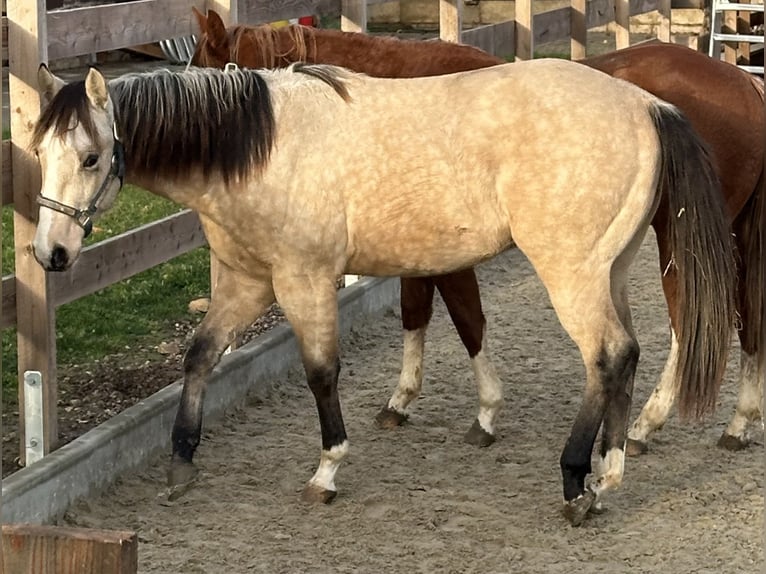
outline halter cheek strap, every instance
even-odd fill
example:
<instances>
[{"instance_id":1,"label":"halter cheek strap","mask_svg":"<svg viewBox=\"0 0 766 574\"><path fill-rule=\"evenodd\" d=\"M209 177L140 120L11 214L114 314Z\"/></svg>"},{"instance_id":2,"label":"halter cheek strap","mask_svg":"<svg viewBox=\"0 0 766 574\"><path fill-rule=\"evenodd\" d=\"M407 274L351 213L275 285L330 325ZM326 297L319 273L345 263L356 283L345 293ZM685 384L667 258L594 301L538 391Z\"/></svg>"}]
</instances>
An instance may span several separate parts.
<instances>
[{"instance_id":1,"label":"halter cheek strap","mask_svg":"<svg viewBox=\"0 0 766 574\"><path fill-rule=\"evenodd\" d=\"M117 136L116 123L114 129L114 144L110 170L86 209L79 209L49 198L37 196L37 204L73 218L84 231L84 239L91 234L93 227L92 219L98 209L98 203L114 179L119 179L120 190L123 186L125 169L124 146Z\"/></svg>"}]
</instances>

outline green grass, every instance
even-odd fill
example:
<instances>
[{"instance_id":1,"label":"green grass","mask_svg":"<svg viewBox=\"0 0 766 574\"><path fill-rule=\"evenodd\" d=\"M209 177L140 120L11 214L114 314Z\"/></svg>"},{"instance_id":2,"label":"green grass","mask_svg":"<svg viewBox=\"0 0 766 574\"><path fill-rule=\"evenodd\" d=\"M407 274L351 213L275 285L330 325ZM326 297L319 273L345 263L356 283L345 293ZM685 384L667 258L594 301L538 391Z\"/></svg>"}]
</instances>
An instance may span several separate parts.
<instances>
[{"instance_id":1,"label":"green grass","mask_svg":"<svg viewBox=\"0 0 766 574\"><path fill-rule=\"evenodd\" d=\"M187 309L189 300L209 295L209 251L205 246L86 297L59 307L56 319L57 360L59 365L80 364L131 348L154 346L173 332L175 322L191 317ZM138 188L127 186L120 194L113 209L96 222L96 228L85 244L97 242L179 211L181 207ZM2 337L3 391L9 401L15 396L17 381L16 328L4 330ZM11 206L3 209L3 275L12 273L14 256L12 223L13 215Z\"/></svg>"}]
</instances>

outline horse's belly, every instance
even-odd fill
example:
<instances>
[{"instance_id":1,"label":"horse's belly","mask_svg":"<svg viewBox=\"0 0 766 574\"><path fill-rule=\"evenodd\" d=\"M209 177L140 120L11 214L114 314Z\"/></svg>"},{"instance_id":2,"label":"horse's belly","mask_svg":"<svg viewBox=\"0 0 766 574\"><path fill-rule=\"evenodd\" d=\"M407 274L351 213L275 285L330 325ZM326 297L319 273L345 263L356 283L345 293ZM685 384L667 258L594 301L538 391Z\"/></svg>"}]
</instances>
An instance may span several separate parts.
<instances>
[{"instance_id":1,"label":"horse's belly","mask_svg":"<svg viewBox=\"0 0 766 574\"><path fill-rule=\"evenodd\" d=\"M374 233L354 233L349 244L348 272L367 275L394 276L436 275L471 266L490 258L507 248L511 242L510 228L491 217L487 220L477 219L435 225L433 220L424 222L411 219L398 224L380 228Z\"/></svg>"}]
</instances>

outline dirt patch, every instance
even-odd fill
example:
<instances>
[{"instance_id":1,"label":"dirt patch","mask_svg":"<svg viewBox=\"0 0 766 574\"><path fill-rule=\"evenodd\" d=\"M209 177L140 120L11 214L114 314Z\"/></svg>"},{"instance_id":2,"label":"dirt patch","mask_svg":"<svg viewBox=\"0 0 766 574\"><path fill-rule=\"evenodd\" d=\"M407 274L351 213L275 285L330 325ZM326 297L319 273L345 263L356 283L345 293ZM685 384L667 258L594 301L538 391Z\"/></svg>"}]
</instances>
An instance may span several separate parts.
<instances>
[{"instance_id":1,"label":"dirt patch","mask_svg":"<svg viewBox=\"0 0 766 574\"><path fill-rule=\"evenodd\" d=\"M395 312L374 319L342 339L341 397L352 450L338 474L339 496L330 506L312 507L299 502L299 492L318 462L320 439L314 402L299 371L274 382L272 392L206 427L197 459L202 474L196 487L175 503L162 502L167 456L156 458L142 471L123 478L102 496L76 503L61 523L90 527L130 529L138 531L141 574L350 572L541 573L756 573L764 567L762 548L764 466L764 444L738 454L714 446L732 411L736 392L736 353L732 358L718 413L703 424L681 425L674 417L650 443L650 454L627 461L624 485L605 499L608 511L574 530L561 517L561 485L558 460L580 401L584 372L578 351L563 331L532 268L518 251L510 251L478 269L488 324L488 343L507 398L499 423L497 443L483 450L464 444L461 437L474 421L478 407L470 364L440 301L427 338L424 392L411 411L410 423L393 431L377 430L372 420L395 386L401 359L400 319ZM653 238L648 237L633 268L632 295L635 325L642 348L633 415L649 395L667 355L668 329Z\"/></svg>"},{"instance_id":2,"label":"dirt patch","mask_svg":"<svg viewBox=\"0 0 766 574\"><path fill-rule=\"evenodd\" d=\"M181 378L183 357L194 330L200 319L177 322L173 329L161 343L153 347L138 346L87 364L59 366L59 393L58 408L59 440L58 449L127 408L134 405ZM4 405L2 417L2 472L4 478L20 469L19 459L18 416L17 405ZM242 338L242 345L284 320L284 315L276 304L245 332Z\"/></svg>"}]
</instances>

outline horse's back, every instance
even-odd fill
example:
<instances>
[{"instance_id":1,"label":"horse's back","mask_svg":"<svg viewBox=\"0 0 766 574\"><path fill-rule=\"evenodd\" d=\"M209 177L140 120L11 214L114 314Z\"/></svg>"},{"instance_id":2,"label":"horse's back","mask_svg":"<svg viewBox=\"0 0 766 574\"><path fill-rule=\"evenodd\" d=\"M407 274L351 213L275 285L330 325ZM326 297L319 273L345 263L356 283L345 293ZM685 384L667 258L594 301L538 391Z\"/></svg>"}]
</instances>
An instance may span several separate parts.
<instances>
[{"instance_id":1,"label":"horse's back","mask_svg":"<svg viewBox=\"0 0 766 574\"><path fill-rule=\"evenodd\" d=\"M304 100L294 96L276 107L293 118L281 122L283 133L308 133L315 139L300 146L277 145L273 160L277 165L275 179L289 173L296 194L309 187L324 190L320 208L330 213L344 212L355 271L370 273L373 267L388 274L404 274L407 268L430 272L442 269L444 252L459 266L468 266L497 253L514 241L529 255L541 250L578 261L593 251L607 263L617 257L653 208L659 165L659 147L655 128L648 110L656 99L636 87L577 64L560 60L540 60L528 63L511 64L439 77L391 80L354 75L348 80L349 104L330 96ZM306 144L323 149L322 155L306 154ZM382 251L381 245L396 246Z\"/></svg>"}]
</instances>

